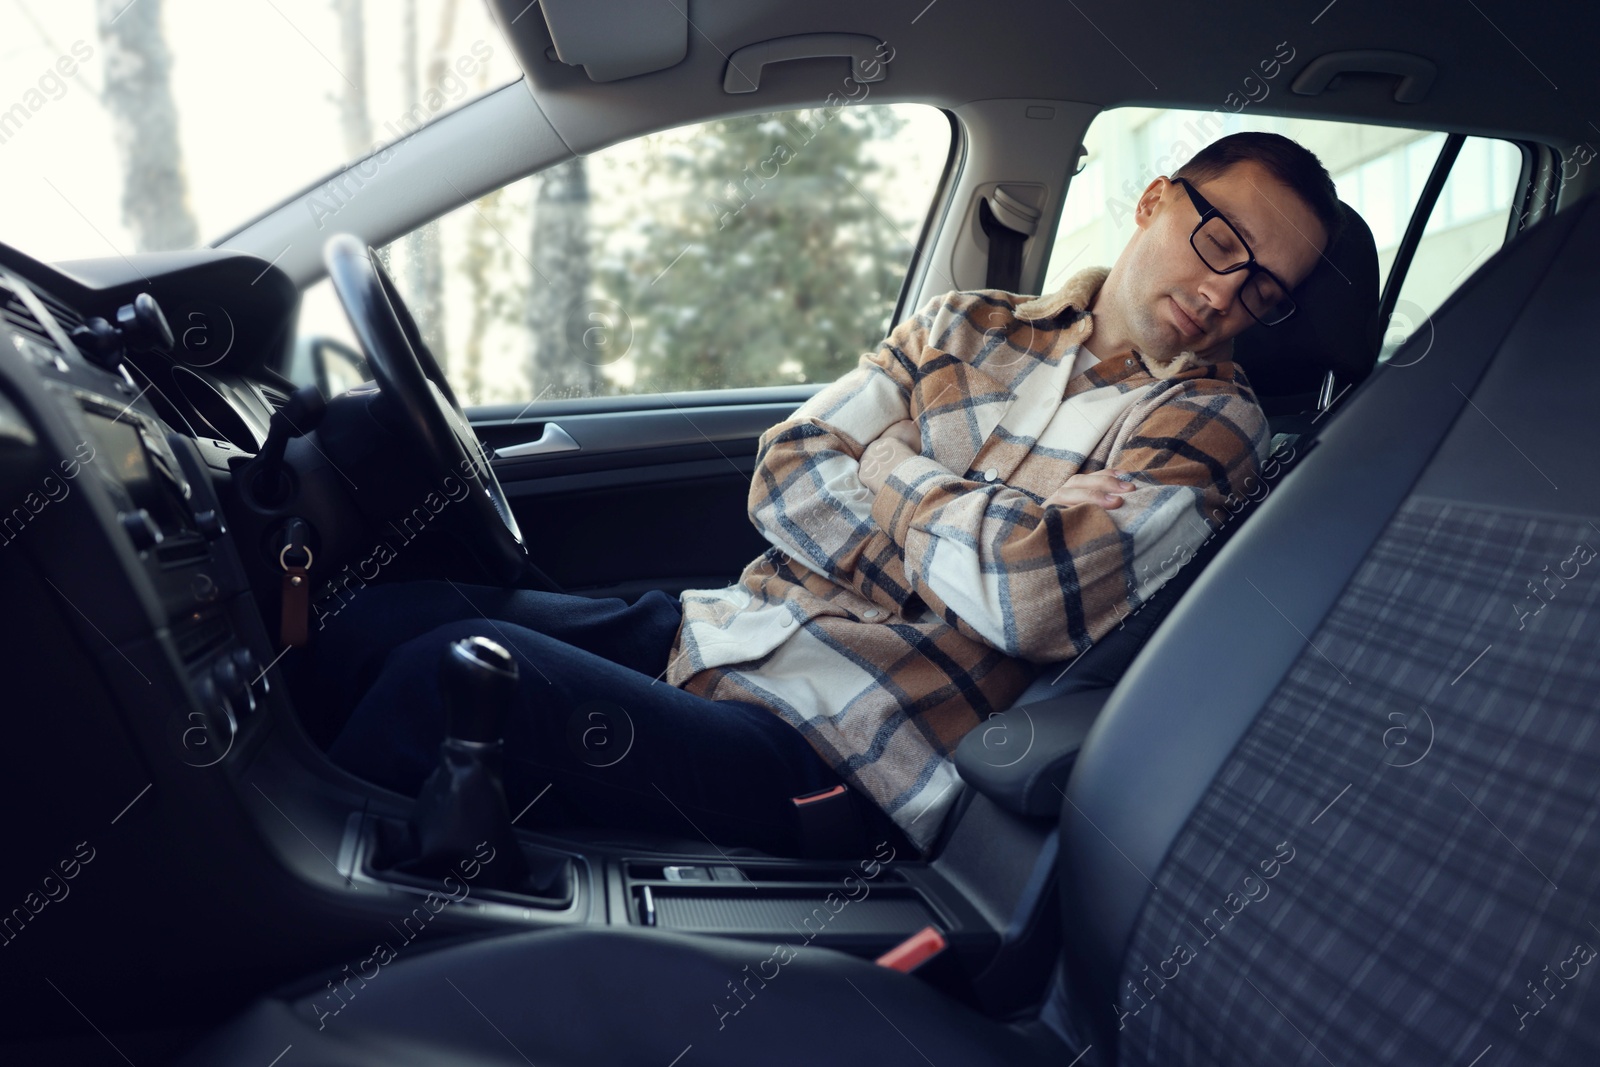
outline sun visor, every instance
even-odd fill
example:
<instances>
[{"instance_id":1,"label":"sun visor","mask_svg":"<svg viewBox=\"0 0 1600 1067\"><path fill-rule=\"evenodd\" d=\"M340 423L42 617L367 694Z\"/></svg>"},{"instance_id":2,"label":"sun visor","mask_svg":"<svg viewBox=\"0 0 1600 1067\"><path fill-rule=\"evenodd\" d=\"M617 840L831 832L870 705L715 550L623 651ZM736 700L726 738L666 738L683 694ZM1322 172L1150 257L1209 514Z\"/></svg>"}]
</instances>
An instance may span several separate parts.
<instances>
[{"instance_id":1,"label":"sun visor","mask_svg":"<svg viewBox=\"0 0 1600 1067\"><path fill-rule=\"evenodd\" d=\"M683 4L665 3L660 0L538 0L560 62L583 67L593 82L609 82L672 67L686 59L688 36L687 0Z\"/></svg>"}]
</instances>

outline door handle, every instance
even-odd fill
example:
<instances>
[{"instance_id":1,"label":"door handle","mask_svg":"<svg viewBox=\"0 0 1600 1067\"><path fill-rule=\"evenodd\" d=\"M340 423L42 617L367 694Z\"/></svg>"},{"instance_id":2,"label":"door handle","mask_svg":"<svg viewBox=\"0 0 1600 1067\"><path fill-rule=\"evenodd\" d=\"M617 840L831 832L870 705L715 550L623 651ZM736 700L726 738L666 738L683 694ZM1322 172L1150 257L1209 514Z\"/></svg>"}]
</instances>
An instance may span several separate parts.
<instances>
[{"instance_id":1,"label":"door handle","mask_svg":"<svg viewBox=\"0 0 1600 1067\"><path fill-rule=\"evenodd\" d=\"M519 458L568 452L581 450L581 446L565 430L555 423L549 421L543 425L541 435L535 440L495 449L495 455L500 458Z\"/></svg>"}]
</instances>

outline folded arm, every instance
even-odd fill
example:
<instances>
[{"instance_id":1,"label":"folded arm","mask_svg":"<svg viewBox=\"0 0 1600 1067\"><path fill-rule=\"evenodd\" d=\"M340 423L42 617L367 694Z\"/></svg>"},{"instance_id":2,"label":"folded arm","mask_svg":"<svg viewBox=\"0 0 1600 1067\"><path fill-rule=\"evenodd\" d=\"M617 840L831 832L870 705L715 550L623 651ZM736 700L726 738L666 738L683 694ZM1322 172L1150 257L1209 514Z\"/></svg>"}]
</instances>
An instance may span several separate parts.
<instances>
[{"instance_id":1,"label":"folded arm","mask_svg":"<svg viewBox=\"0 0 1600 1067\"><path fill-rule=\"evenodd\" d=\"M857 367L810 398L793 416L762 434L748 504L749 517L767 541L801 564L887 606L903 604L910 591L904 585L899 549L872 520L873 493L862 485L859 464L864 449L910 415L910 394L929 323L945 298L940 295L894 329L875 352L863 354Z\"/></svg>"},{"instance_id":2,"label":"folded arm","mask_svg":"<svg viewBox=\"0 0 1600 1067\"><path fill-rule=\"evenodd\" d=\"M1268 433L1259 406L1233 386L1213 379L1191 379L1165 392L1112 453L1107 466L1126 473L1136 486L1111 510L1098 502L1042 503L1002 484L966 480L926 456L904 456L889 471L871 506L873 519L903 551L906 578L914 592L961 631L1008 654L1039 662L1072 658L1113 628L1122 616L1152 595L1212 532L1211 519L1258 469Z\"/></svg>"}]
</instances>

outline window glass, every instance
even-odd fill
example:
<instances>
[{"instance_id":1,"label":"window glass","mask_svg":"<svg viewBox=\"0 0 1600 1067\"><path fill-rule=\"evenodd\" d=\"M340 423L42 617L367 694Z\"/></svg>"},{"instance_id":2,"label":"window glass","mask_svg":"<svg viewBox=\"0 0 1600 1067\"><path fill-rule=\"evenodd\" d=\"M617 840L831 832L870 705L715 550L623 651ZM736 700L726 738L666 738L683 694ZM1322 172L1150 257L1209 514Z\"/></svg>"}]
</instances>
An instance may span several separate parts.
<instances>
[{"instance_id":1,"label":"window glass","mask_svg":"<svg viewBox=\"0 0 1600 1067\"><path fill-rule=\"evenodd\" d=\"M1230 106L1207 112L1170 109L1122 108L1109 110L1096 118L1085 136L1085 167L1072 181L1048 264L1043 292L1054 291L1074 270L1091 265L1111 266L1131 235L1134 203L1147 184L1157 175L1169 175L1205 144L1228 134L1246 130L1272 131L1293 138L1319 156L1333 178L1341 198L1361 215L1373 232L1379 255L1380 285L1387 280L1397 250L1445 139L1444 133L1253 114L1236 98ZM1423 239L1405 279L1380 359L1386 358L1468 275L1503 243L1520 163L1520 150L1509 142L1468 137L1425 228Z\"/></svg>"},{"instance_id":2,"label":"window glass","mask_svg":"<svg viewBox=\"0 0 1600 1067\"><path fill-rule=\"evenodd\" d=\"M464 404L516 403L563 398L820 382L836 379L883 339L949 148L949 120L932 106L856 104L723 119L648 135L557 166L483 197L383 249L391 273ZM325 281L306 293L301 330L347 337Z\"/></svg>"},{"instance_id":3,"label":"window glass","mask_svg":"<svg viewBox=\"0 0 1600 1067\"><path fill-rule=\"evenodd\" d=\"M323 0L218 3L212 0L65 2L0 5L0 32L5 62L0 67L0 196L8 206L0 240L40 259L103 257L188 248L217 238L305 187L332 178L343 162L359 159L480 95L520 79L516 60L483 2L416 0L403 4Z\"/></svg>"},{"instance_id":4,"label":"window glass","mask_svg":"<svg viewBox=\"0 0 1600 1067\"><path fill-rule=\"evenodd\" d=\"M1415 331L1425 328L1429 317L1460 284L1503 245L1509 224L1522 155L1515 145L1495 139L1468 137L1464 143L1424 229L1424 233L1401 287L1379 357L1386 361Z\"/></svg>"},{"instance_id":5,"label":"window glass","mask_svg":"<svg viewBox=\"0 0 1600 1067\"><path fill-rule=\"evenodd\" d=\"M1073 269L1091 265L1111 266L1132 232L1133 206L1147 184L1157 176L1170 174L1202 147L1227 134L1248 130L1276 132L1292 138L1316 153L1334 178L1341 197L1359 212L1374 232L1384 278L1444 136L1405 129L1303 119L1289 119L1221 108L1211 112L1130 107L1108 110L1095 119L1085 136L1085 169L1072 183L1049 261L1044 292L1059 286Z\"/></svg>"}]
</instances>

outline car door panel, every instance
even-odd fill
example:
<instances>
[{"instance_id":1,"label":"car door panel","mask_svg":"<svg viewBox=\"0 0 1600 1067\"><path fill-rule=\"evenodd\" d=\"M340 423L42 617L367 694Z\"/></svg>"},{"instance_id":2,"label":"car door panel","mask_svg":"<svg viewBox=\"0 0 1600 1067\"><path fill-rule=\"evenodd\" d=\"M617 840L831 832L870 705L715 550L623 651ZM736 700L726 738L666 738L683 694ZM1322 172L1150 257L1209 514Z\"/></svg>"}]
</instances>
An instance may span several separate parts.
<instances>
[{"instance_id":1,"label":"car door panel","mask_svg":"<svg viewBox=\"0 0 1600 1067\"><path fill-rule=\"evenodd\" d=\"M731 405L723 398L695 404L656 401L654 408L631 404L621 410L593 410L593 405L545 405L521 418L486 409L472 412L475 429L495 454L494 465L535 562L568 590L589 595L633 598L647 590L719 587L734 581L745 565L768 546L747 518L747 498L761 432L790 416L803 398L786 389L786 398ZM559 441L559 447L519 456L517 447L540 441Z\"/></svg>"}]
</instances>

